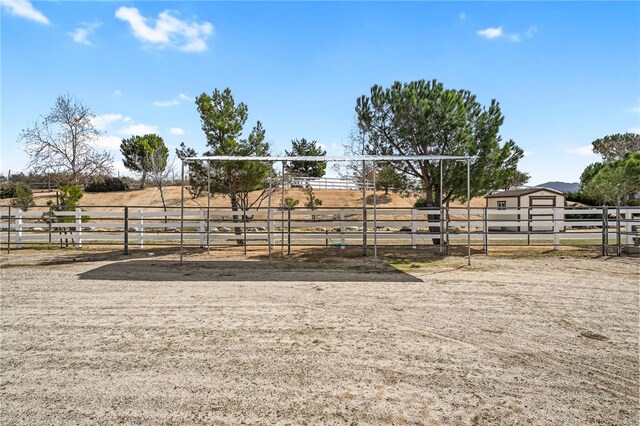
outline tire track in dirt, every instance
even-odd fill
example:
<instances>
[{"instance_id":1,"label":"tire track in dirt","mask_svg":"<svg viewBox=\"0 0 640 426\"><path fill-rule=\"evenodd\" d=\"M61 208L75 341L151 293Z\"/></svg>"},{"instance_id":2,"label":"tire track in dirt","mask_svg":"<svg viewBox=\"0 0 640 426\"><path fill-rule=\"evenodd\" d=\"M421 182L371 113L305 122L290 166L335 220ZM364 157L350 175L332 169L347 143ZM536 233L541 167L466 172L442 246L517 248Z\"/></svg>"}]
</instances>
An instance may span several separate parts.
<instances>
[{"instance_id":1,"label":"tire track in dirt","mask_svg":"<svg viewBox=\"0 0 640 426\"><path fill-rule=\"evenodd\" d=\"M300 306L309 309L319 309L379 325L389 325L407 331L457 344L468 348L481 349L495 354L504 362L515 359L527 366L536 366L541 369L548 369L548 364L552 364L558 371L573 372L582 377L583 381L596 388L605 390L618 397L630 398L638 404L640 397L637 390L638 382L620 375L571 358L571 353L560 349L558 345L554 345L555 351L560 351L572 361L566 361L560 356L550 354L543 346L532 347L530 341L526 345L515 344L512 339L509 347L498 345L480 344L445 335L423 324L419 327L402 321L372 318L370 313L357 313L357 302L361 303L361 300L352 297L341 295L340 300L343 305L353 301L351 310L346 310L337 305L322 305L298 302ZM383 310L393 311L387 305L368 305L368 310L379 312ZM545 360L541 361L533 357L525 355L537 350L545 352ZM599 378L600 382L594 382L580 374L587 369ZM465 325L448 321L447 326L462 329ZM283 301L271 299L275 304Z\"/></svg>"}]
</instances>

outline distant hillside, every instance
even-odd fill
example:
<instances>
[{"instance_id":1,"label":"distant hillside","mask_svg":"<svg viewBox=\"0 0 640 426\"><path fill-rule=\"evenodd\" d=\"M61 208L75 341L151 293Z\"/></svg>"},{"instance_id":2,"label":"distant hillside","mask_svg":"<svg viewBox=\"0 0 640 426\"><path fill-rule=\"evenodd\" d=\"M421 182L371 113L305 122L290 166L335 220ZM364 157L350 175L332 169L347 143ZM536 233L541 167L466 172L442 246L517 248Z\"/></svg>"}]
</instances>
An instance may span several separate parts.
<instances>
[{"instance_id":1,"label":"distant hillside","mask_svg":"<svg viewBox=\"0 0 640 426\"><path fill-rule=\"evenodd\" d=\"M555 181L548 182L535 186L538 187L542 187L554 189L560 191L564 193L573 192L577 192L579 189L579 183L576 182L572 183L563 182Z\"/></svg>"}]
</instances>

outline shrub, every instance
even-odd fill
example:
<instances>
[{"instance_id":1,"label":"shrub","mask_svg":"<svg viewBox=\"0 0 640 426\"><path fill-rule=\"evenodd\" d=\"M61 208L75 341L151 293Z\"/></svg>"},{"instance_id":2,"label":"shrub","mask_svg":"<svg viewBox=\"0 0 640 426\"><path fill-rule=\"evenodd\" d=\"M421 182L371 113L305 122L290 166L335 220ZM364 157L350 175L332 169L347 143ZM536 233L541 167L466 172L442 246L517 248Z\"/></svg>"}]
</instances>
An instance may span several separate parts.
<instances>
[{"instance_id":1,"label":"shrub","mask_svg":"<svg viewBox=\"0 0 640 426\"><path fill-rule=\"evenodd\" d=\"M106 192L125 191L129 189L128 185L118 178L107 177L100 181L95 181L89 184L85 188L85 192Z\"/></svg>"},{"instance_id":2,"label":"shrub","mask_svg":"<svg viewBox=\"0 0 640 426\"><path fill-rule=\"evenodd\" d=\"M426 208L427 206L427 202L426 198L422 197L416 200L414 204L414 208Z\"/></svg>"},{"instance_id":3,"label":"shrub","mask_svg":"<svg viewBox=\"0 0 640 426\"><path fill-rule=\"evenodd\" d=\"M31 189L25 185L21 184L13 184L14 192L14 196L11 202L11 206L15 206L27 212L27 208L34 205L33 193Z\"/></svg>"},{"instance_id":4,"label":"shrub","mask_svg":"<svg viewBox=\"0 0 640 426\"><path fill-rule=\"evenodd\" d=\"M3 183L0 187L0 199L10 198L14 198L15 196L15 186L9 183Z\"/></svg>"},{"instance_id":5,"label":"shrub","mask_svg":"<svg viewBox=\"0 0 640 426\"><path fill-rule=\"evenodd\" d=\"M299 204L299 200L290 197L286 197L284 201L284 207L289 209L293 209L294 208Z\"/></svg>"}]
</instances>

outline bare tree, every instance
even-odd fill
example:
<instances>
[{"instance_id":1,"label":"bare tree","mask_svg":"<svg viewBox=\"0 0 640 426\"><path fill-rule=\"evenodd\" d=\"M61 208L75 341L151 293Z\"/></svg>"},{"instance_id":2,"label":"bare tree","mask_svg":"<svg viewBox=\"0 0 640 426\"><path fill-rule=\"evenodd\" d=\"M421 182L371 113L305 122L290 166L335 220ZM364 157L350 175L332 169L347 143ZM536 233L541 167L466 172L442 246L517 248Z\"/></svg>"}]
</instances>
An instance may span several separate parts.
<instances>
[{"instance_id":1,"label":"bare tree","mask_svg":"<svg viewBox=\"0 0 640 426\"><path fill-rule=\"evenodd\" d=\"M352 181L359 185L364 185L365 182L372 182L374 174L373 164L369 162L355 161L347 161L334 164L333 170L343 179ZM368 154L366 147L368 142L367 135L354 126L351 130L347 141L343 146L345 156L356 156Z\"/></svg>"},{"instance_id":2,"label":"bare tree","mask_svg":"<svg viewBox=\"0 0 640 426\"><path fill-rule=\"evenodd\" d=\"M148 155L149 168L147 170L147 177L150 182L157 187L160 193L162 205L165 212L167 212L166 201L164 195L164 189L166 182L170 180L174 170L174 159L169 164L168 159L168 150L163 141L162 144L158 146L146 155ZM165 215L165 223L168 221Z\"/></svg>"},{"instance_id":3,"label":"bare tree","mask_svg":"<svg viewBox=\"0 0 640 426\"><path fill-rule=\"evenodd\" d=\"M28 166L34 173L63 173L67 175L71 183L76 184L89 177L99 175L107 174L112 171L113 157L107 152L95 150L95 143L102 133L94 125L92 121L93 115L90 110L78 100L68 95L58 96L54 105L48 115L41 117L41 121L35 122L33 126L25 129L20 134L19 141L25 143L25 152L31 157Z\"/></svg>"}]
</instances>

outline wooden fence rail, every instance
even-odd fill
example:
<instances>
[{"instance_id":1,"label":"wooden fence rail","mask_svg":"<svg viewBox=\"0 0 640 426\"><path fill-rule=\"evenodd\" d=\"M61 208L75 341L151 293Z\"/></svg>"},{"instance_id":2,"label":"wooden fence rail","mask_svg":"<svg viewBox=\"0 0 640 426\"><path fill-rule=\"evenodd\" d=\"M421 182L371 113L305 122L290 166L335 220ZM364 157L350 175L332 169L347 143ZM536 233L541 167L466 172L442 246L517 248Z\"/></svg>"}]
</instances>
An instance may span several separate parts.
<instances>
[{"instance_id":1,"label":"wooden fence rail","mask_svg":"<svg viewBox=\"0 0 640 426\"><path fill-rule=\"evenodd\" d=\"M366 214L360 208L320 208L315 210L303 209L254 209L244 212L227 209L185 208L181 233L181 211L176 208L167 211L151 206L127 207L104 206L56 212L49 207L33 207L26 211L11 207L0 207L0 242L7 250L55 244L78 247L85 245L121 245L127 253L130 248L143 248L147 245L178 246L182 235L186 246L265 246L286 248L288 253L294 246L324 246L340 248L369 245L416 246L436 246L444 252L450 247L466 245L469 231L472 246L482 248L487 254L493 246L548 246L557 249L563 246L592 247L607 255L628 253L637 254L640 248L640 207L547 208L537 207L502 209L472 208L468 219L466 208L432 209L390 208L367 209Z\"/></svg>"}]
</instances>

